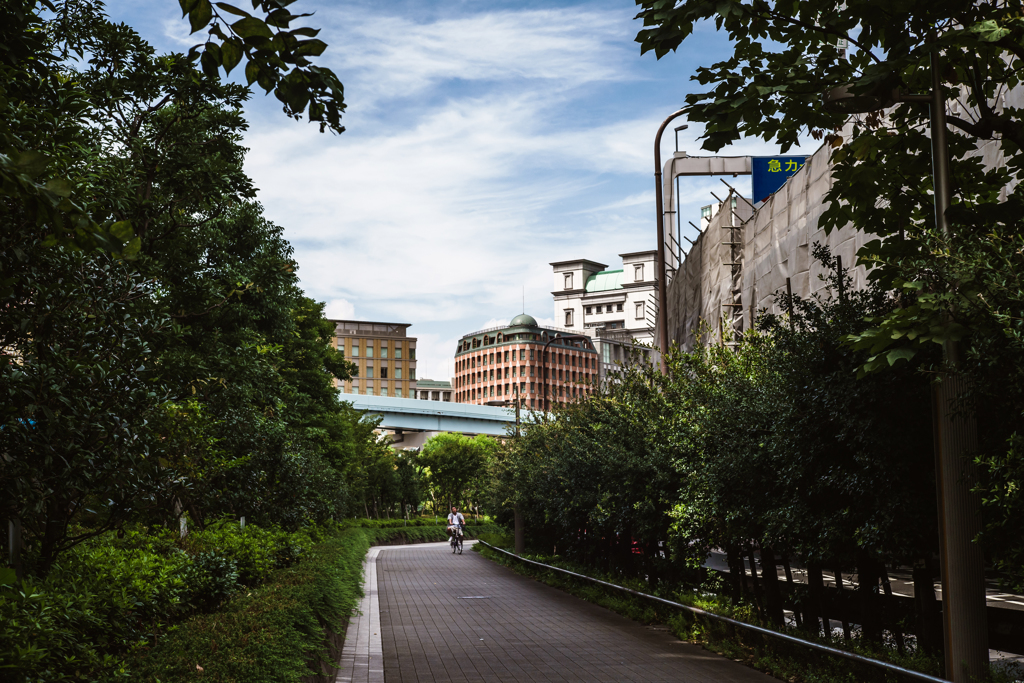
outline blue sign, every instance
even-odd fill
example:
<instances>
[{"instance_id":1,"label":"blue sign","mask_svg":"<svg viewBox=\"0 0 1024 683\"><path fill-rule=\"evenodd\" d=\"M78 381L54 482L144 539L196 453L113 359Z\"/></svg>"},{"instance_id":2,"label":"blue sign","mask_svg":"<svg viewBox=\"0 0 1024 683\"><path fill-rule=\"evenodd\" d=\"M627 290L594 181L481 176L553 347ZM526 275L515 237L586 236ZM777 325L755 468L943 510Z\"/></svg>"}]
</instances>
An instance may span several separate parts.
<instances>
[{"instance_id":1,"label":"blue sign","mask_svg":"<svg viewBox=\"0 0 1024 683\"><path fill-rule=\"evenodd\" d=\"M804 164L807 157L803 156L774 156L770 157L752 157L752 189L753 199L755 203L766 201L773 194L779 190L789 177L796 173Z\"/></svg>"}]
</instances>

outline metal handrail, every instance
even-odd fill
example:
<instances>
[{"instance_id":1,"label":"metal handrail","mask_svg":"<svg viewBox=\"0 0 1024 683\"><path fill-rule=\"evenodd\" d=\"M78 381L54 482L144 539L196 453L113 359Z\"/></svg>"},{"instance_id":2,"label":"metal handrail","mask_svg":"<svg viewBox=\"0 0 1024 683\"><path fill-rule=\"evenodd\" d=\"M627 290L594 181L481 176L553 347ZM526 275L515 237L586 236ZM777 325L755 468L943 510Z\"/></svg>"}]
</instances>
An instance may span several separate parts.
<instances>
[{"instance_id":1,"label":"metal handrail","mask_svg":"<svg viewBox=\"0 0 1024 683\"><path fill-rule=\"evenodd\" d=\"M752 631L815 650L880 668L918 680L933 683L949 683L944 679L940 678L885 662L799 638L703 610L590 577L560 568L524 558L492 545L479 539L478 543L519 561L595 583L600 585L629 593L639 597L691 612L698 615Z\"/></svg>"}]
</instances>

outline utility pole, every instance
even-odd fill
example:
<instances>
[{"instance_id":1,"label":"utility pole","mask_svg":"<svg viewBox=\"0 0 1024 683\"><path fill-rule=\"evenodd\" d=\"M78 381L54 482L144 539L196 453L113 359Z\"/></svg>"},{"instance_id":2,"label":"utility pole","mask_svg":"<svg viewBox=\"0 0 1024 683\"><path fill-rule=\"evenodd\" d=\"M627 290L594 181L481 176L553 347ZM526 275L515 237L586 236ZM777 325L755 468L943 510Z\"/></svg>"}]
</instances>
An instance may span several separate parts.
<instances>
[{"instance_id":1,"label":"utility pole","mask_svg":"<svg viewBox=\"0 0 1024 683\"><path fill-rule=\"evenodd\" d=\"M672 114L662 122L656 134L654 145L657 227L657 262L656 266L658 281L658 301L659 305L657 313L658 339L661 355L661 369L663 374L667 374L667 356L669 345L669 339L667 321L668 304L667 299L667 272L665 254L665 240L661 153L660 146L663 132L671 121L684 114L686 110L680 109Z\"/></svg>"},{"instance_id":2,"label":"utility pole","mask_svg":"<svg viewBox=\"0 0 1024 683\"><path fill-rule=\"evenodd\" d=\"M987 610L984 579L984 559L980 546L974 540L981 531L981 498L974 490L978 481L977 469L972 458L977 449L977 420L972 408L959 416L954 404L966 391L966 381L959 369L961 359L958 341L946 341L943 346L945 370L932 388L932 406L936 468L946 678L958 683L982 680L988 673ZM946 100L942 89L940 55L936 47L930 55L931 92L927 94L881 93L853 94L847 85L835 88L826 95L824 107L828 110L852 114L879 110L898 102L929 103L935 224L938 231L948 237L953 237L947 213L951 203L951 182L945 110ZM947 320L953 311L946 312Z\"/></svg>"},{"instance_id":3,"label":"utility pole","mask_svg":"<svg viewBox=\"0 0 1024 683\"><path fill-rule=\"evenodd\" d=\"M514 550L516 555L522 555L525 547L525 535L524 528L518 506L517 502L513 509L514 517ZM515 400L515 436L518 440L520 436L520 413L519 386L517 382L514 386Z\"/></svg>"}]
</instances>

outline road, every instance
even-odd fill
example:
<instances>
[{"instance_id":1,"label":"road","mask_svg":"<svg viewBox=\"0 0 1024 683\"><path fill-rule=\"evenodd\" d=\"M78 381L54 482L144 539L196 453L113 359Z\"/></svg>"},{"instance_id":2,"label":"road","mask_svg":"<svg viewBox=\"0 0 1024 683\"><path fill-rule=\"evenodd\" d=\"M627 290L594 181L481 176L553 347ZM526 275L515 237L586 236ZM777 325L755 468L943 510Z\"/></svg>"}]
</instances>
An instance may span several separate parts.
<instances>
[{"instance_id":1,"label":"road","mask_svg":"<svg viewBox=\"0 0 1024 683\"><path fill-rule=\"evenodd\" d=\"M337 681L359 683L421 683L438 681L539 683L548 681L734 683L768 683L776 679L677 639L663 627L647 627L511 571L467 549L463 555L453 555L445 543L371 548L366 561L366 594L360 612L350 623Z\"/></svg>"}]
</instances>

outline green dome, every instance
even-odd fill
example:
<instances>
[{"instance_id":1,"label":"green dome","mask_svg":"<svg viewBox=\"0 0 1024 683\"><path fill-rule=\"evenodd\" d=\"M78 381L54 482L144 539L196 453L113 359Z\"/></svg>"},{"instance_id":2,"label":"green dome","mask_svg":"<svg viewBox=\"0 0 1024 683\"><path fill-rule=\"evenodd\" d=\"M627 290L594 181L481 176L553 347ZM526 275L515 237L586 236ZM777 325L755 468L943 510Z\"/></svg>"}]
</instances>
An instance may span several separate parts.
<instances>
[{"instance_id":1,"label":"green dome","mask_svg":"<svg viewBox=\"0 0 1024 683\"><path fill-rule=\"evenodd\" d=\"M524 313L513 318L510 323L510 327L521 326L537 326L537 321L532 317Z\"/></svg>"}]
</instances>

